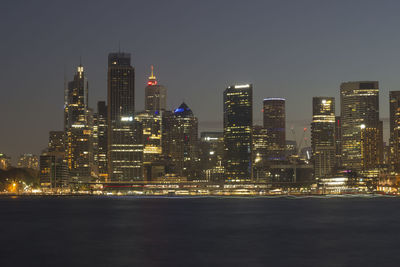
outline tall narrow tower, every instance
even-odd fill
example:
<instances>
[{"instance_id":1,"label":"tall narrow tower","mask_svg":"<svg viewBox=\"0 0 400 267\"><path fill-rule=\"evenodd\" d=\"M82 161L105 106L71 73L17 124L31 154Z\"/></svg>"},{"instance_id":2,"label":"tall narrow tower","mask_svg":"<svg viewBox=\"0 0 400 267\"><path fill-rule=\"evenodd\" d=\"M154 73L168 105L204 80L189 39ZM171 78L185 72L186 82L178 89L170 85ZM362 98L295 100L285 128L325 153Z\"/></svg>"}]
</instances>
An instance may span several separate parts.
<instances>
[{"instance_id":1,"label":"tall narrow tower","mask_svg":"<svg viewBox=\"0 0 400 267\"><path fill-rule=\"evenodd\" d=\"M68 166L69 174L72 180L76 182L84 182L90 180L93 165L92 158L93 154L92 147L92 130L89 123L89 119L90 113L88 107L88 82L84 72L84 68L81 64L77 67L77 71L74 76L74 80L68 83L68 87L66 92L65 117L64 125L66 150L66 157Z\"/></svg>"},{"instance_id":2,"label":"tall narrow tower","mask_svg":"<svg viewBox=\"0 0 400 267\"><path fill-rule=\"evenodd\" d=\"M332 97L313 97L313 115L311 127L311 137L313 157L314 167L314 174L316 178L323 178L332 176L334 173L336 152L335 135L335 99Z\"/></svg>"},{"instance_id":3,"label":"tall narrow tower","mask_svg":"<svg viewBox=\"0 0 400 267\"><path fill-rule=\"evenodd\" d=\"M246 84L244 85L233 85L228 87L224 92L224 156L225 178L226 181L248 181L252 179L252 133L253 115L252 84Z\"/></svg>"},{"instance_id":4,"label":"tall narrow tower","mask_svg":"<svg viewBox=\"0 0 400 267\"><path fill-rule=\"evenodd\" d=\"M153 112L157 111L157 112L166 110L166 88L163 86L158 84L158 82L155 76L154 75L154 68L152 64L151 66L151 74L148 79L147 87L145 89L145 110Z\"/></svg>"},{"instance_id":5,"label":"tall narrow tower","mask_svg":"<svg viewBox=\"0 0 400 267\"><path fill-rule=\"evenodd\" d=\"M119 52L117 53L110 53L108 57L108 112L107 116L108 126L108 172L108 179L112 181L133 181L142 179L142 151L136 147L138 143L135 128L134 112L135 110L135 73L134 69L131 65L131 54Z\"/></svg>"},{"instance_id":6,"label":"tall narrow tower","mask_svg":"<svg viewBox=\"0 0 400 267\"><path fill-rule=\"evenodd\" d=\"M266 98L263 102L263 119L264 127L267 131L267 141L268 145L267 160L284 160L286 155L285 156L286 144L286 135L285 126L286 122L285 111L285 98Z\"/></svg>"}]
</instances>

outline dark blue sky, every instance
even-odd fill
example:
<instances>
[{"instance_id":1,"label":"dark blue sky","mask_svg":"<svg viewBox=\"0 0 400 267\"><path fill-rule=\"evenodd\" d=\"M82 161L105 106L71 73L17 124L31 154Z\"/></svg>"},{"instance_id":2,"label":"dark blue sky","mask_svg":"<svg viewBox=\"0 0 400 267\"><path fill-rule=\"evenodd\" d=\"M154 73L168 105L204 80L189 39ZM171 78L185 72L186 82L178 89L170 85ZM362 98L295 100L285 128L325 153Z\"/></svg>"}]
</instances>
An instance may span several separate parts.
<instances>
[{"instance_id":1,"label":"dark blue sky","mask_svg":"<svg viewBox=\"0 0 400 267\"><path fill-rule=\"evenodd\" d=\"M254 119L256 123L261 121L262 99L266 97L286 97L288 126L303 127L310 121L312 97L323 95L336 97L337 111L339 115L339 86L341 82L355 80L379 80L381 89L380 98L382 119L388 116L388 91L400 89L400 4L396 1L284 1L215 1L145 1L2 1L0 12L0 58L1 116L0 151L15 157L21 153L32 152L38 154L47 145L48 131L63 129L63 89L64 65L70 81L81 56L89 82L90 107L95 107L97 101L106 99L106 84L107 54L118 49L119 41L123 51L132 53L132 62L136 69L136 110L143 109L144 88L150 65L154 64L158 80L168 88L168 104L171 109L176 107L184 100L199 118L201 130L222 129L222 93L225 87L234 83L249 82L254 84Z\"/></svg>"}]
</instances>

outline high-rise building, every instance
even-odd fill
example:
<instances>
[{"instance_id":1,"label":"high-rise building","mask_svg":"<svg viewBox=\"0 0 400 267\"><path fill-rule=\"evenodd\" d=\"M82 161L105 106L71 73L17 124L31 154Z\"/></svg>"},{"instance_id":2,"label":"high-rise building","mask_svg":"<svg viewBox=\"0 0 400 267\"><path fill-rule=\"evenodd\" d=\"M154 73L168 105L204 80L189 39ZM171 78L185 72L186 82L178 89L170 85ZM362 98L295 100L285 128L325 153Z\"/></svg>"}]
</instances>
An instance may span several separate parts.
<instances>
[{"instance_id":1,"label":"high-rise building","mask_svg":"<svg viewBox=\"0 0 400 267\"><path fill-rule=\"evenodd\" d=\"M340 116L336 116L335 119L335 143L336 149L335 147L336 152L335 167L335 171L338 171L340 168L341 170L342 162L342 138L341 133L342 135L341 124L341 118Z\"/></svg>"},{"instance_id":2,"label":"high-rise building","mask_svg":"<svg viewBox=\"0 0 400 267\"><path fill-rule=\"evenodd\" d=\"M311 126L311 137L312 157L314 165L314 175L316 179L330 177L334 175L335 167L336 148L335 139L335 101L334 97L313 97L313 116Z\"/></svg>"},{"instance_id":3,"label":"high-rise building","mask_svg":"<svg viewBox=\"0 0 400 267\"><path fill-rule=\"evenodd\" d=\"M131 64L131 56L127 53L118 52L116 53L110 53L108 57L108 112L107 116L108 134L108 180L113 181L134 181L143 179L143 145L139 142L137 134L135 122L134 116L135 108L135 71Z\"/></svg>"},{"instance_id":4,"label":"high-rise building","mask_svg":"<svg viewBox=\"0 0 400 267\"><path fill-rule=\"evenodd\" d=\"M268 137L267 141L268 145L268 161L281 160L285 160L286 138L286 133L285 126L286 122L285 111L285 98L266 98L263 102L263 125L267 132Z\"/></svg>"},{"instance_id":5,"label":"high-rise building","mask_svg":"<svg viewBox=\"0 0 400 267\"><path fill-rule=\"evenodd\" d=\"M68 187L69 179L67 162L64 157L64 152L59 152L53 151L55 152L45 152L40 155L40 184L42 188L53 189L57 189L64 188Z\"/></svg>"},{"instance_id":6,"label":"high-rise building","mask_svg":"<svg viewBox=\"0 0 400 267\"><path fill-rule=\"evenodd\" d=\"M390 151L390 164L392 168L395 172L400 173L400 91L390 91L389 95L390 107L390 137L389 141Z\"/></svg>"},{"instance_id":7,"label":"high-rise building","mask_svg":"<svg viewBox=\"0 0 400 267\"><path fill-rule=\"evenodd\" d=\"M164 116L165 120L165 126L164 131L166 135L165 138L165 150L166 156L170 159L171 167L171 171L177 175L186 177L191 180L199 178L198 138L198 121L189 107L183 102L169 117Z\"/></svg>"},{"instance_id":8,"label":"high-rise building","mask_svg":"<svg viewBox=\"0 0 400 267\"><path fill-rule=\"evenodd\" d=\"M202 132L201 134L199 146L199 153L201 174L202 180L205 180L217 182L222 182L224 179L224 169L222 165L223 161L224 147L223 136L223 132Z\"/></svg>"},{"instance_id":9,"label":"high-rise building","mask_svg":"<svg viewBox=\"0 0 400 267\"><path fill-rule=\"evenodd\" d=\"M162 114L163 111L144 111L136 114L135 119L137 122L141 124L143 132L142 131L143 149L143 157L144 177L146 181L155 180L165 174L165 168L162 157Z\"/></svg>"},{"instance_id":10,"label":"high-rise building","mask_svg":"<svg viewBox=\"0 0 400 267\"><path fill-rule=\"evenodd\" d=\"M75 182L86 182L90 180L93 165L92 140L92 129L90 126L91 115L88 106L88 82L85 76L83 65L79 65L73 81L69 82L67 91L65 111L65 120L64 124L66 147L66 158L71 179Z\"/></svg>"},{"instance_id":11,"label":"high-rise building","mask_svg":"<svg viewBox=\"0 0 400 267\"><path fill-rule=\"evenodd\" d=\"M65 136L65 132L63 131L51 131L50 130L49 135L48 152L65 152L66 150Z\"/></svg>"},{"instance_id":12,"label":"high-rise building","mask_svg":"<svg viewBox=\"0 0 400 267\"><path fill-rule=\"evenodd\" d=\"M230 86L225 90L223 95L224 105L224 119L223 123L224 127L224 156L225 178L226 181L250 181L252 178L252 141L253 111L252 88L252 84L245 84L241 85L234 85Z\"/></svg>"},{"instance_id":13,"label":"high-rise building","mask_svg":"<svg viewBox=\"0 0 400 267\"><path fill-rule=\"evenodd\" d=\"M105 101L99 101L97 107L97 116L96 120L97 128L97 161L99 177L102 180L107 180L108 175L107 162L107 106Z\"/></svg>"},{"instance_id":14,"label":"high-rise building","mask_svg":"<svg viewBox=\"0 0 400 267\"><path fill-rule=\"evenodd\" d=\"M268 157L268 132L264 127L259 125L255 125L252 132L253 160L253 178L257 181L266 177L265 173L267 165Z\"/></svg>"},{"instance_id":15,"label":"high-rise building","mask_svg":"<svg viewBox=\"0 0 400 267\"><path fill-rule=\"evenodd\" d=\"M151 74L148 79L148 83L146 88L145 89L145 110L153 112L158 111L158 112L166 110L166 93L167 95L166 88L163 86L158 84L158 82L155 76L154 75L154 68L155 67L151 66Z\"/></svg>"},{"instance_id":16,"label":"high-rise building","mask_svg":"<svg viewBox=\"0 0 400 267\"><path fill-rule=\"evenodd\" d=\"M22 155L21 155L18 160L17 166L21 168L26 168L35 169L35 170L39 169L39 165L38 158L37 156L32 154L27 153Z\"/></svg>"},{"instance_id":17,"label":"high-rise building","mask_svg":"<svg viewBox=\"0 0 400 267\"><path fill-rule=\"evenodd\" d=\"M379 120L379 85L377 81L358 81L354 82L346 82L341 84L340 93L341 91L341 121L342 167L347 170L358 171L364 170L373 167L370 165L376 166L381 163L382 158L380 151L382 151L381 147L383 143L381 139L382 134L380 129L382 124ZM374 155L377 157L372 160L368 154L372 148L376 148L379 152Z\"/></svg>"}]
</instances>

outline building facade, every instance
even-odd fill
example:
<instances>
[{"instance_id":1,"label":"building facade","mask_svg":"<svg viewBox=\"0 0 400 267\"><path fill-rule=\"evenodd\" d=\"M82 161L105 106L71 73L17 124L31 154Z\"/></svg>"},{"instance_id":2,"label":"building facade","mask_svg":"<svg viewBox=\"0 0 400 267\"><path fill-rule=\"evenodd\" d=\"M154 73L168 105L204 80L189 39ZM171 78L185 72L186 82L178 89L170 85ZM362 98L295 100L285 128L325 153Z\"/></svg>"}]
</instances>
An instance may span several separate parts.
<instances>
[{"instance_id":1,"label":"building facade","mask_svg":"<svg viewBox=\"0 0 400 267\"><path fill-rule=\"evenodd\" d=\"M268 145L268 161L282 160L286 160L286 126L285 103L285 98L266 98L263 102L263 125L267 132L268 137L267 141Z\"/></svg>"},{"instance_id":2,"label":"building facade","mask_svg":"<svg viewBox=\"0 0 400 267\"><path fill-rule=\"evenodd\" d=\"M133 181L142 180L143 176L143 147L140 143L137 128L134 118L135 114L135 71L131 64L131 54L118 52L119 53L110 53L108 57L108 104L107 108L108 142L108 180L113 181Z\"/></svg>"},{"instance_id":3,"label":"building facade","mask_svg":"<svg viewBox=\"0 0 400 267\"><path fill-rule=\"evenodd\" d=\"M373 147L382 152L382 143L380 131L381 123L379 120L379 83L376 81L358 81L356 82L346 82L341 84L340 92L341 94L341 136L342 168L354 171L361 171L367 168L371 168L380 164L382 159L379 152L374 159L372 166L366 163L367 161L371 162L371 158L367 159L369 151Z\"/></svg>"},{"instance_id":4,"label":"building facade","mask_svg":"<svg viewBox=\"0 0 400 267\"><path fill-rule=\"evenodd\" d=\"M145 110L153 112L158 111L158 112L166 110L166 106L167 90L164 86L158 84L158 82L155 76L154 75L154 68L155 67L151 66L151 74L148 79L147 87L145 89Z\"/></svg>"},{"instance_id":5,"label":"building facade","mask_svg":"<svg viewBox=\"0 0 400 267\"><path fill-rule=\"evenodd\" d=\"M313 114L311 126L311 137L312 157L314 165L314 175L316 179L324 178L333 176L335 172L336 146L335 141L335 99L332 97L313 97Z\"/></svg>"},{"instance_id":6,"label":"building facade","mask_svg":"<svg viewBox=\"0 0 400 267\"><path fill-rule=\"evenodd\" d=\"M238 181L248 181L252 180L252 137L253 115L253 101L252 96L253 92L251 84L246 84L242 85L234 85L227 87L223 94L224 108L224 117L223 121L224 129L224 155L225 181L231 182Z\"/></svg>"},{"instance_id":7,"label":"building facade","mask_svg":"<svg viewBox=\"0 0 400 267\"><path fill-rule=\"evenodd\" d=\"M67 90L66 103L64 111L65 115L64 127L65 133L65 147L66 151L65 156L67 161L70 178L75 182L85 182L90 181L92 172L93 164L92 135L92 129L89 124L90 118L90 112L88 108L88 82L85 76L83 65L79 65L73 81L69 82Z\"/></svg>"},{"instance_id":8,"label":"building facade","mask_svg":"<svg viewBox=\"0 0 400 267\"><path fill-rule=\"evenodd\" d=\"M392 165L392 170L396 172L396 173L400 173L400 91L390 91L389 96L390 114L390 137L389 141L390 151L389 156L390 154L389 160L391 167Z\"/></svg>"}]
</instances>

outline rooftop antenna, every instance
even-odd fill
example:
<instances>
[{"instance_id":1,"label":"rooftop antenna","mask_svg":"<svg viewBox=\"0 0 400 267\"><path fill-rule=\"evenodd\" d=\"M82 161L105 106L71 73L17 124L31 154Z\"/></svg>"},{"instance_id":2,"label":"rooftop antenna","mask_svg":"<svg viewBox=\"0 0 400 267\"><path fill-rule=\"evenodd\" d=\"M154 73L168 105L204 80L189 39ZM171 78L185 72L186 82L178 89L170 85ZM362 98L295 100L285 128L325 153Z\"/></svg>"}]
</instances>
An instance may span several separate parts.
<instances>
[{"instance_id":1,"label":"rooftop antenna","mask_svg":"<svg viewBox=\"0 0 400 267\"><path fill-rule=\"evenodd\" d=\"M121 53L120 41L118 41L118 53Z\"/></svg>"}]
</instances>

